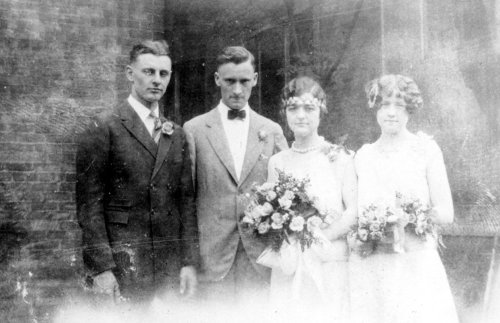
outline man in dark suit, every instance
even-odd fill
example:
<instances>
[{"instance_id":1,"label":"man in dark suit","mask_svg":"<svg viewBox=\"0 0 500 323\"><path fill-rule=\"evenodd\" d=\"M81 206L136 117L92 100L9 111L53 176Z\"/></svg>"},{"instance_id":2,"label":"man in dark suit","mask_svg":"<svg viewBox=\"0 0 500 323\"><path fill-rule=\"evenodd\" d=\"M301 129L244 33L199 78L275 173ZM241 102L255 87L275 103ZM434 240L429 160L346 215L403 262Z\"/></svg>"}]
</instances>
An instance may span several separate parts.
<instances>
[{"instance_id":1,"label":"man in dark suit","mask_svg":"<svg viewBox=\"0 0 500 323\"><path fill-rule=\"evenodd\" d=\"M233 46L224 49L217 58L217 70L215 74L215 81L221 92L221 100L218 106L206 113L187 122L184 126L188 139L196 188L196 199L200 238L201 267L200 280L200 291L208 300L223 301L245 301L247 305L250 297L265 302L269 278L269 269L256 263L257 258L265 248L265 244L254 236L252 230L242 225L240 220L246 207L243 196L251 191L253 183L261 184L267 180L268 159L275 153L288 147L281 128L278 124L260 115L250 108L248 104L252 89L257 83L257 74L253 55L243 47Z\"/></svg>"},{"instance_id":2,"label":"man in dark suit","mask_svg":"<svg viewBox=\"0 0 500 323\"><path fill-rule=\"evenodd\" d=\"M156 294L179 288L181 293L190 295L194 293L197 283L196 268L198 260L197 227L191 171L191 167L186 138L183 129L161 115L158 104L170 81L172 64L167 43L163 41L146 41L133 47L130 53L130 63L126 69L127 78L131 83L131 94L126 101L96 117L80 137L76 162L77 180L76 195L78 220L83 232L83 260L92 282L94 291L119 297L124 296L133 300L147 300Z\"/></svg>"}]
</instances>

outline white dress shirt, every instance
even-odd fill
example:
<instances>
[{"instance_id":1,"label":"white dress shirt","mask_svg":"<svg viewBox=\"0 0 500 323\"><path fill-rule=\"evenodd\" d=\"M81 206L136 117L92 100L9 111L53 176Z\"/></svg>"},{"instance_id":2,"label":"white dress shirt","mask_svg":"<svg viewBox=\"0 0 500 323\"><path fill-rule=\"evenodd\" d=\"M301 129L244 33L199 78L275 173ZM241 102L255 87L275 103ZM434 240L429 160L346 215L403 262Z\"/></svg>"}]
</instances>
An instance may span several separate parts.
<instances>
[{"instance_id":1,"label":"white dress shirt","mask_svg":"<svg viewBox=\"0 0 500 323\"><path fill-rule=\"evenodd\" d=\"M141 103L131 95L130 95L127 100L144 124L152 136L155 124L155 118L150 115L152 112L155 117L159 117L159 107L157 102L153 103L151 109L148 108Z\"/></svg>"},{"instance_id":2,"label":"white dress shirt","mask_svg":"<svg viewBox=\"0 0 500 323\"><path fill-rule=\"evenodd\" d=\"M238 119L228 120L228 112L230 108L225 105L221 100L217 108L220 114L230 151L232 155L237 178L239 180L245 156L249 129L249 115L250 109L248 103L243 109L246 113L246 117L243 119Z\"/></svg>"}]
</instances>

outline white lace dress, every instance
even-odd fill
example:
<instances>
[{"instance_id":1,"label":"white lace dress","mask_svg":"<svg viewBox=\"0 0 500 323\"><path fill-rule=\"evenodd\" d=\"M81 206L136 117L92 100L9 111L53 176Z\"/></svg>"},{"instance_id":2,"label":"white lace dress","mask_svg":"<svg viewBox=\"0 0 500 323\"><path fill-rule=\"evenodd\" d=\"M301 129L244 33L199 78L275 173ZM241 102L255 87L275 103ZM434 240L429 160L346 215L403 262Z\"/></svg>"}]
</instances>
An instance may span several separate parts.
<instances>
[{"instance_id":1,"label":"white lace dress","mask_svg":"<svg viewBox=\"0 0 500 323\"><path fill-rule=\"evenodd\" d=\"M458 322L456 311L446 274L437 250L437 242L431 238L425 240L406 232L404 244L405 253L389 253L385 251L378 251L365 258L352 254L350 258L350 277L352 322L381 322L385 323L424 322ZM355 163L358 180L358 196L359 210L373 203L394 206L396 191L406 196L417 198L426 203L430 202L427 174L429 167L443 162L442 154L435 141L425 136L415 136L402 148L396 151L383 151L377 143L364 145L356 154Z\"/></svg>"},{"instance_id":2,"label":"white lace dress","mask_svg":"<svg viewBox=\"0 0 500 323\"><path fill-rule=\"evenodd\" d=\"M289 313L291 320L297 320L300 313L307 314L307 318L317 321L347 322L348 308L347 246L345 239L331 241L324 241L302 252L298 243L292 242L292 246L285 243L280 255L283 266L276 266L272 267L270 294L273 311L279 315ZM346 166L353 170L353 158L342 151L332 163L324 152L317 150L301 153L289 149L272 156L269 162L269 173L268 182L274 182L277 178L277 168L297 178L310 178L308 193L317 198L315 205L321 212L327 212L341 216L343 210L342 185ZM293 265L289 266L292 258Z\"/></svg>"}]
</instances>

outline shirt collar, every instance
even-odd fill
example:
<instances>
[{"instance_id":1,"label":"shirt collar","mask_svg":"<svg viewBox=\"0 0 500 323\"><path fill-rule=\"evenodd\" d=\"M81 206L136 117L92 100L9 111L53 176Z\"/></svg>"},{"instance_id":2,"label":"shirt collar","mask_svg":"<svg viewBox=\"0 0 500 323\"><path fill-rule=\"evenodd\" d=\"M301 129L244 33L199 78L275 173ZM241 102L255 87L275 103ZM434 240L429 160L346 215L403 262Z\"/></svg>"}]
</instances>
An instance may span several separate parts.
<instances>
[{"instance_id":1,"label":"shirt collar","mask_svg":"<svg viewBox=\"0 0 500 323\"><path fill-rule=\"evenodd\" d=\"M145 106L131 95L130 94L127 100L128 102L136 112L139 116L142 121L144 122L151 112L157 117L159 117L159 107L157 102L153 103L151 109L150 109Z\"/></svg>"},{"instance_id":2,"label":"shirt collar","mask_svg":"<svg viewBox=\"0 0 500 323\"><path fill-rule=\"evenodd\" d=\"M232 108L230 108L224 104L222 100L221 100L218 105L217 108L220 114L223 118L227 120L228 111ZM247 117L244 119L248 119L249 115L249 112L250 108L248 102L241 110L247 111L246 112Z\"/></svg>"}]
</instances>

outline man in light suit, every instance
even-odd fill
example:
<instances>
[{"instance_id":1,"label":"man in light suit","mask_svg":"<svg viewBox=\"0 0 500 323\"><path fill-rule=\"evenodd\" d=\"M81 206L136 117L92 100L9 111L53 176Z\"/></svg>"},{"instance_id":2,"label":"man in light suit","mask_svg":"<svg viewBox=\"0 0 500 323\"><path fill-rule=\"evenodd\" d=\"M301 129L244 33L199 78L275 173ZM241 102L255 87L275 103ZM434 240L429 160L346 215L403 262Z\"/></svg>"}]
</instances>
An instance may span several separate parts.
<instances>
[{"instance_id":1,"label":"man in light suit","mask_svg":"<svg viewBox=\"0 0 500 323\"><path fill-rule=\"evenodd\" d=\"M248 102L252 89L257 83L257 75L253 56L245 47L226 47L217 58L217 70L215 74L215 81L221 92L221 101L214 109L187 122L184 126L187 135L192 162L195 185L201 256L201 284L200 289L208 300L242 300L249 295L264 297L269 281L269 269L257 264L256 260L265 247L264 243L256 239L250 229L242 225L240 221L245 208L244 195L250 192L253 184L266 182L267 176L267 168L269 157L279 151L288 147L281 128L278 124L258 114L249 107Z\"/></svg>"},{"instance_id":2,"label":"man in light suit","mask_svg":"<svg viewBox=\"0 0 500 323\"><path fill-rule=\"evenodd\" d=\"M172 64L167 43L163 41L146 41L133 47L130 53L130 63L127 67L127 77L131 84L131 96L115 108L96 117L79 139L76 168L77 176L76 198L77 202L77 217L82 230L83 258L94 291L119 299L123 296L138 301L149 301L156 293L175 292L180 288L182 294L193 295L197 284L196 267L199 260L199 250L197 244L197 228L191 167L186 138L182 128L167 120L160 114L158 102L165 92L170 80Z\"/></svg>"}]
</instances>

